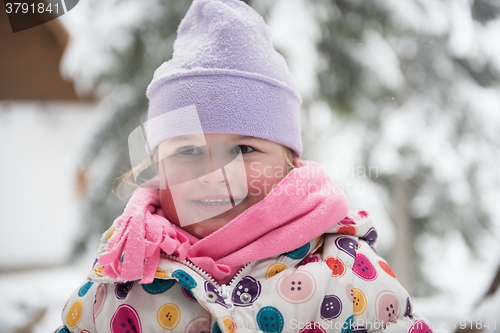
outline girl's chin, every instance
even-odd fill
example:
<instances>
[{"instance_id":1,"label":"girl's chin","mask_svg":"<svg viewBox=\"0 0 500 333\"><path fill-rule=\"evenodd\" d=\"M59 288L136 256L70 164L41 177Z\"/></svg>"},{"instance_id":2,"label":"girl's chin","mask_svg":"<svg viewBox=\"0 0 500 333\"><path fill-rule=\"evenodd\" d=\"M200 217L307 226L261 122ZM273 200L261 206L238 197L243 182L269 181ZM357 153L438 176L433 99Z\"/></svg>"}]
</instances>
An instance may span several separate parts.
<instances>
[{"instance_id":1,"label":"girl's chin","mask_svg":"<svg viewBox=\"0 0 500 333\"><path fill-rule=\"evenodd\" d=\"M236 209L237 207L234 208L216 216L206 220L187 226L184 229L189 232L193 235L197 237L202 238L207 236L221 228L231 221L240 214L240 211Z\"/></svg>"},{"instance_id":2,"label":"girl's chin","mask_svg":"<svg viewBox=\"0 0 500 333\"><path fill-rule=\"evenodd\" d=\"M212 219L194 224L191 225L184 228L187 231L193 235L199 238L203 238L211 234L221 228L229 222L230 221L211 221Z\"/></svg>"}]
</instances>

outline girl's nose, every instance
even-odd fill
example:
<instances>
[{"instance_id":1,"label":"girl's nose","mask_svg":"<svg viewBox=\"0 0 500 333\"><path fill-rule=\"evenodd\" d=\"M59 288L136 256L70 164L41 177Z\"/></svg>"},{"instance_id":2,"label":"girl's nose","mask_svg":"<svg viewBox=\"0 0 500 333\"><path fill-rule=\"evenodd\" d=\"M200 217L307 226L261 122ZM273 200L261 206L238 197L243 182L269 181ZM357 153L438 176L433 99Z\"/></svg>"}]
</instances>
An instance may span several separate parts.
<instances>
[{"instance_id":1,"label":"girl's nose","mask_svg":"<svg viewBox=\"0 0 500 333\"><path fill-rule=\"evenodd\" d=\"M216 186L222 184L226 184L228 181L225 174L222 169L218 169L214 171L200 177L198 179L201 183L207 185Z\"/></svg>"}]
</instances>

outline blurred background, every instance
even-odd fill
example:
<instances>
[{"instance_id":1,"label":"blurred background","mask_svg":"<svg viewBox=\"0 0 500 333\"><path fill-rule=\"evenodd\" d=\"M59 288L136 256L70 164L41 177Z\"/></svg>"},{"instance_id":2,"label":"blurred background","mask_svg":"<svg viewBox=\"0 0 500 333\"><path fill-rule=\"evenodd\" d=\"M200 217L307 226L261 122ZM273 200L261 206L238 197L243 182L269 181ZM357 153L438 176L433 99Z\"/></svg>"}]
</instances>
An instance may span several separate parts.
<instances>
[{"instance_id":1,"label":"blurred background","mask_svg":"<svg viewBox=\"0 0 500 333\"><path fill-rule=\"evenodd\" d=\"M413 296L416 309L430 320L436 332L472 331L479 332L500 332L500 64L500 1L491 0L247 0L261 14L272 29L276 49L286 58L303 95L302 131L305 148L303 158L319 161L350 197L352 210L366 210L373 216L380 235L379 252L387 259L400 281ZM129 169L127 137L147 111L146 88L156 68L171 57L177 27L192 1L181 0L83 0L67 14L45 24L13 34L3 7L0 13L0 152L2 156L0 198L0 333L52 332L61 324L60 313L71 292L80 286L92 264L100 235L122 211L126 202L115 196L116 178Z\"/></svg>"}]
</instances>

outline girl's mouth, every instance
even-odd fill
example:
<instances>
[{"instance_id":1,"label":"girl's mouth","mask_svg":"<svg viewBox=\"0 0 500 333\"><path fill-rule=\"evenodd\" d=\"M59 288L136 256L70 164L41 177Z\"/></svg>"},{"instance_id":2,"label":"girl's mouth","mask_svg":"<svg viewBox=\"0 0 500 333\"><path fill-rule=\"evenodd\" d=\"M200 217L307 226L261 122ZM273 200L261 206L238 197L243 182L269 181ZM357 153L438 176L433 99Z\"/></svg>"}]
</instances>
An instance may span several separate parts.
<instances>
[{"instance_id":1,"label":"girl's mouth","mask_svg":"<svg viewBox=\"0 0 500 333\"><path fill-rule=\"evenodd\" d=\"M190 200L193 206L197 208L199 212L207 213L213 216L218 215L230 210L243 201L243 199L228 199L210 199L194 200Z\"/></svg>"},{"instance_id":2,"label":"girl's mouth","mask_svg":"<svg viewBox=\"0 0 500 333\"><path fill-rule=\"evenodd\" d=\"M204 205L225 205L234 203L234 205L236 205L240 203L244 199L234 199L230 198L232 199L209 199L195 200L191 200L192 202L197 203Z\"/></svg>"},{"instance_id":3,"label":"girl's mouth","mask_svg":"<svg viewBox=\"0 0 500 333\"><path fill-rule=\"evenodd\" d=\"M201 214L199 218L203 220L210 218L231 210L234 206L230 200L223 199L225 200L217 199L223 202L212 202L204 200L204 202L200 201L191 201L196 210Z\"/></svg>"},{"instance_id":4,"label":"girl's mouth","mask_svg":"<svg viewBox=\"0 0 500 333\"><path fill-rule=\"evenodd\" d=\"M207 199L203 200L195 200L195 202L198 202L202 204L209 205L221 205L230 204L232 200L230 199Z\"/></svg>"}]
</instances>

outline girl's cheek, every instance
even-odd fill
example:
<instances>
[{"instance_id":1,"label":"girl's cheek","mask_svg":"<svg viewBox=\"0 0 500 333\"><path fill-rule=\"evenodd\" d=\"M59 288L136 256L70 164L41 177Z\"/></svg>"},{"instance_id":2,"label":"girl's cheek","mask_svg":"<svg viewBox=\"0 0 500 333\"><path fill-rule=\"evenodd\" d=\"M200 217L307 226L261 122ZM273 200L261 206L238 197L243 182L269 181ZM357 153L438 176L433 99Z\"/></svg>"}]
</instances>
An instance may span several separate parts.
<instances>
[{"instance_id":1,"label":"girl's cheek","mask_svg":"<svg viewBox=\"0 0 500 333\"><path fill-rule=\"evenodd\" d=\"M168 220L178 225L179 224L176 210L172 197L170 190L167 188L168 189L163 189L159 190L160 192L160 205Z\"/></svg>"},{"instance_id":2,"label":"girl's cheek","mask_svg":"<svg viewBox=\"0 0 500 333\"><path fill-rule=\"evenodd\" d=\"M275 174L268 171L267 173L262 172L261 174L256 173L249 176L247 180L248 191L249 195L263 197L267 195L272 189L274 187L278 184L281 178L273 176Z\"/></svg>"}]
</instances>

